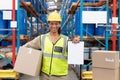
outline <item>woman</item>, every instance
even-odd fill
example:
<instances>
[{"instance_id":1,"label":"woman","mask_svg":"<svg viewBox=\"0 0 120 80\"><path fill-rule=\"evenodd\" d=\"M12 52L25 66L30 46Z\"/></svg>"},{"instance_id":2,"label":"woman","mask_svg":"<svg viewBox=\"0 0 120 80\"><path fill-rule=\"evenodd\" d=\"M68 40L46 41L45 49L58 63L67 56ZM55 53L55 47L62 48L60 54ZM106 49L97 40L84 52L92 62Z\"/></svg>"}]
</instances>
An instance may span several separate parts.
<instances>
[{"instance_id":1,"label":"woman","mask_svg":"<svg viewBox=\"0 0 120 80\"><path fill-rule=\"evenodd\" d=\"M49 33L36 37L35 39L29 42L24 45L26 47L30 47L36 49L42 49L43 57L43 62L41 70L41 77L40 75L41 80L69 80L67 75L68 73L67 55L67 45L68 37L61 34L60 24L62 20L61 19L60 15L55 11L51 13L50 13L47 19L49 27ZM75 37L73 40L74 44L75 43L79 42L79 37Z\"/></svg>"}]
</instances>

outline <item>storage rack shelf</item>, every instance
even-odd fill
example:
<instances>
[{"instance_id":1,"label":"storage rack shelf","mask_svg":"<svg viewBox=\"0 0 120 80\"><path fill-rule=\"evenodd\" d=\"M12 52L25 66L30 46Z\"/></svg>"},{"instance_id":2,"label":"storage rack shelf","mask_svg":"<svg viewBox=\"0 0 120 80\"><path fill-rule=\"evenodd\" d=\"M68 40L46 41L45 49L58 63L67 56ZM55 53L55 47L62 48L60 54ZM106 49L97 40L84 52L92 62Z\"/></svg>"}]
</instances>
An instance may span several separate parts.
<instances>
[{"instance_id":1,"label":"storage rack shelf","mask_svg":"<svg viewBox=\"0 0 120 80\"><path fill-rule=\"evenodd\" d=\"M88 2L90 3L85 2L82 0L63 0L63 2L60 13L62 17L62 21L63 20L61 25L62 33L70 37L72 37L76 35L75 30L76 28L74 23L76 22L75 20L75 16L77 11L81 13L84 6L85 7L104 7L104 5L107 11L108 9L108 7L112 7L112 3L107 1L112 1L110 0L101 0L97 2ZM27 11L29 15L27 16L31 17L28 21L31 23L31 29L29 30L32 30L34 28L32 20L32 17L34 17L36 18L36 21L33 23L37 23L37 27L39 23L43 25L39 25L41 26L45 26L47 29L47 23L46 23L39 18L41 16L39 15L44 15L44 14L46 15L48 13L46 9L44 7L42 3L42 1L46 1L44 0L39 0L39 3L40 11L37 12L34 8L32 4L29 2L24 2L24 0L21 0L20 2L20 4L21 2L20 7L22 7ZM108 45L109 47L109 43L113 43L112 42L113 37L111 37L112 35L108 36L110 35L100 36L84 36L83 34L82 27L83 29L82 25L83 27L81 20L82 22L81 16L82 16L80 13L80 20L79 24L80 28L80 32L79 33L81 41L83 40L85 43L89 43L96 44L91 46L104 47L103 46L107 49L105 50L109 50ZM31 36L23 36L25 35L21 36L19 33L17 36L21 37L17 40L21 40L17 42L18 44L17 48L19 48L20 44L20 42L23 42L28 40L29 39L33 39L33 35L32 33L34 32L30 31L30 35ZM5 38L4 40L7 41L11 41L11 36L10 38L8 34L8 39L6 35L4 38ZM118 39L116 40L120 46L120 38L119 34L120 32L118 32ZM86 63L87 64L89 64L91 61L91 59L88 59ZM117 7L119 10L118 14L119 13L120 15L120 8L118 8L118 6ZM120 21L119 19L120 19L118 15L118 21ZM45 32L42 33L48 32L47 31L46 29ZM118 50L120 51L120 47L117 48L119 48ZM119 6L120 6L120 2L118 1L119 2ZM90 48L90 45L88 45L89 46ZM72 1L72 5L71 3ZM42 31L44 31L43 29ZM4 39L0 39L2 40Z\"/></svg>"}]
</instances>

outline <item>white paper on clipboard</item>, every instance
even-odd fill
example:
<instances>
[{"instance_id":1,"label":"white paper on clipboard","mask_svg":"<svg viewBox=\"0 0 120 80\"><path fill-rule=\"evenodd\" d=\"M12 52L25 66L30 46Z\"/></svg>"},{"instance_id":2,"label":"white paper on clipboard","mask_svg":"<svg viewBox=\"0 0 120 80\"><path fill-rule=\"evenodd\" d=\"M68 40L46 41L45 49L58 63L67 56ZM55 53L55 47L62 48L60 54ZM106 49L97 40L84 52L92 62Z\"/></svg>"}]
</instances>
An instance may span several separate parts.
<instances>
[{"instance_id":1,"label":"white paper on clipboard","mask_svg":"<svg viewBox=\"0 0 120 80\"><path fill-rule=\"evenodd\" d=\"M71 41L68 41L68 64L84 64L84 42L82 42L76 43L76 44Z\"/></svg>"}]
</instances>

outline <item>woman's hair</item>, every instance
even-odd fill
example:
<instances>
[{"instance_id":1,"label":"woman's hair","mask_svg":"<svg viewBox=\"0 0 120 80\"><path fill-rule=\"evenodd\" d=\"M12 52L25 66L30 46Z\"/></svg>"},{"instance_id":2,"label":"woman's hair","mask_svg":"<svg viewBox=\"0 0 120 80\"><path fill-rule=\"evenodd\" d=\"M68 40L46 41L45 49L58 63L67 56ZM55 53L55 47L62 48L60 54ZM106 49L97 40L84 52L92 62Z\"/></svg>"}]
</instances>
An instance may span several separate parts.
<instances>
[{"instance_id":1,"label":"woman's hair","mask_svg":"<svg viewBox=\"0 0 120 80\"><path fill-rule=\"evenodd\" d=\"M61 28L59 26L58 33L59 34L61 34Z\"/></svg>"}]
</instances>

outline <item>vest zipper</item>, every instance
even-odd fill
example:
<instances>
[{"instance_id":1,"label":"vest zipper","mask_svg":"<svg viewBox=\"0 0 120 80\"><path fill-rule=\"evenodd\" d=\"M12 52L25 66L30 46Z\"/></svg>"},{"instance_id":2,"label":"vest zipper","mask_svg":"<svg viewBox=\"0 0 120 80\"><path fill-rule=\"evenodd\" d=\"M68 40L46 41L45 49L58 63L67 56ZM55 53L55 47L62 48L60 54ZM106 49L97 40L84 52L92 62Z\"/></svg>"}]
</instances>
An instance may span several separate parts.
<instances>
[{"instance_id":1,"label":"vest zipper","mask_svg":"<svg viewBox=\"0 0 120 80\"><path fill-rule=\"evenodd\" d=\"M52 54L51 58L50 67L49 75L51 75L52 63L53 57L54 47L57 42L62 38L60 37L54 44L53 42Z\"/></svg>"},{"instance_id":2,"label":"vest zipper","mask_svg":"<svg viewBox=\"0 0 120 80\"><path fill-rule=\"evenodd\" d=\"M51 70L52 66L53 54L54 49L54 45L53 43L52 53L50 65L50 68L49 75L51 75Z\"/></svg>"}]
</instances>

